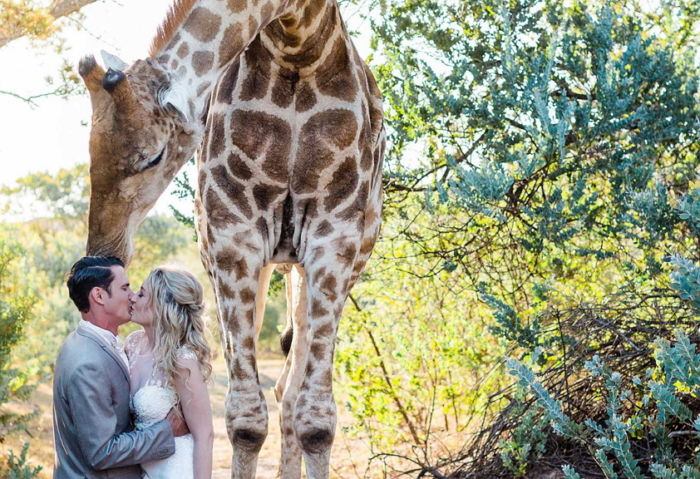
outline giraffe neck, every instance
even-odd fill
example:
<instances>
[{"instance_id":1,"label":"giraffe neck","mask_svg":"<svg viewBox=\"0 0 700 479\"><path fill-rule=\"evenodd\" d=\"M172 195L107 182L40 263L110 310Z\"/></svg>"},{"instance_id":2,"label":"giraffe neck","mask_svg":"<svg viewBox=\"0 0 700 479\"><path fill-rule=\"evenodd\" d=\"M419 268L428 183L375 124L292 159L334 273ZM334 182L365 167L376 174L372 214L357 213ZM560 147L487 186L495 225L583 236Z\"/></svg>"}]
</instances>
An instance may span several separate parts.
<instances>
[{"instance_id":1,"label":"giraffe neck","mask_svg":"<svg viewBox=\"0 0 700 479\"><path fill-rule=\"evenodd\" d=\"M189 122L196 122L201 119L206 109L208 99L217 79L230 62L235 60L264 27L283 12L290 0L229 0L225 2L218 0L177 0L152 47L151 56L171 77L171 89L165 94L176 97L177 103L183 106ZM188 8L186 12L176 12L184 6Z\"/></svg>"},{"instance_id":2,"label":"giraffe neck","mask_svg":"<svg viewBox=\"0 0 700 479\"><path fill-rule=\"evenodd\" d=\"M276 21L272 23L266 32L280 52L287 54L295 54L307 48L308 41L318 34L330 20L334 20L336 8L335 1L327 0L298 0L291 2Z\"/></svg>"},{"instance_id":3,"label":"giraffe neck","mask_svg":"<svg viewBox=\"0 0 700 479\"><path fill-rule=\"evenodd\" d=\"M333 0L298 0L291 3L285 11L263 31L262 40L264 45L278 63L287 68L297 71L303 76L310 74L324 61L337 37L346 33L344 25L339 13L337 2Z\"/></svg>"}]
</instances>

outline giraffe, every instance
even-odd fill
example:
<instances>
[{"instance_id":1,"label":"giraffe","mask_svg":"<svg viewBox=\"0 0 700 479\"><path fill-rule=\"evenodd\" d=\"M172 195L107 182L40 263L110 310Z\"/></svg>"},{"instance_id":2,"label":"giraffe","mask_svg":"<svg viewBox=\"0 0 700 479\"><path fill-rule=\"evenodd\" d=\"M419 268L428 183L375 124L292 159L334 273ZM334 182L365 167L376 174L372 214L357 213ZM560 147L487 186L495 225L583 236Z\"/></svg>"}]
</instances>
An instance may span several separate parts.
<instances>
[{"instance_id":1,"label":"giraffe","mask_svg":"<svg viewBox=\"0 0 700 479\"><path fill-rule=\"evenodd\" d=\"M112 254L128 261L132 257L134 231L183 164L194 155L197 159L198 177L195 207L200 254L215 291L224 354L230 375L226 405L227 431L233 446L232 478L254 478L258 454L267 434L267 410L258 379L255 350L269 278L276 264L286 271L289 320L294 334L285 336L290 355L274 391L281 410L282 451L278 475L288 479L300 477L302 455L308 478L328 478L330 450L335 432L336 411L332 390L332 363L336 333L345 300L371 254L380 227L382 199L381 176L385 142L381 96L371 72L359 56L345 28L335 0L176 0L153 42L149 57L129 65L110 55L104 55L107 72L91 55L82 59L78 68L91 98L93 117L89 143L91 188L87 249L89 254Z\"/></svg>"}]
</instances>

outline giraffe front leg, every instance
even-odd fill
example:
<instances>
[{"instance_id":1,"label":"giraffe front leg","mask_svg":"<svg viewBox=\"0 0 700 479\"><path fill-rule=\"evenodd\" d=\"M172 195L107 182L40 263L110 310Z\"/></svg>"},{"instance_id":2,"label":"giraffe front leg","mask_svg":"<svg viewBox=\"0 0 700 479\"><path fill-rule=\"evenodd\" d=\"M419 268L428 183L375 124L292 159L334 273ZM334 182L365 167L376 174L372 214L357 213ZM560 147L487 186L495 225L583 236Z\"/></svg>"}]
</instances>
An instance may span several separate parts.
<instances>
[{"instance_id":1,"label":"giraffe front leg","mask_svg":"<svg viewBox=\"0 0 700 479\"><path fill-rule=\"evenodd\" d=\"M328 479L330 454L335 432L337 414L332 389L333 356L337 328L350 283L358 253L360 240L352 236L343 236L328 240L322 245L311 245L307 252L309 260L305 267L307 274L307 314L310 330L309 335L310 341L304 377L295 407L294 429L303 453L307 477L311 479Z\"/></svg>"},{"instance_id":2,"label":"giraffe front leg","mask_svg":"<svg viewBox=\"0 0 700 479\"><path fill-rule=\"evenodd\" d=\"M262 256L249 251L240 251L237 247L227 245L218 250L213 256L215 289L221 326L222 342L229 372L229 386L226 402L226 422L228 435L233 447L233 456L231 476L234 479L254 479L258 455L267 435L268 427L267 407L259 382L256 359L256 299L260 274L263 270Z\"/></svg>"},{"instance_id":3,"label":"giraffe front leg","mask_svg":"<svg viewBox=\"0 0 700 479\"><path fill-rule=\"evenodd\" d=\"M295 265L293 269L286 277L287 287L287 300L289 312L293 326L293 335L290 349L284 371L281 376L276 387L276 396L280 407L281 457L278 476L284 479L297 479L301 477L301 461L302 453L294 433L294 408L303 377L308 349L308 324L306 314L307 301L305 272L300 265Z\"/></svg>"}]
</instances>

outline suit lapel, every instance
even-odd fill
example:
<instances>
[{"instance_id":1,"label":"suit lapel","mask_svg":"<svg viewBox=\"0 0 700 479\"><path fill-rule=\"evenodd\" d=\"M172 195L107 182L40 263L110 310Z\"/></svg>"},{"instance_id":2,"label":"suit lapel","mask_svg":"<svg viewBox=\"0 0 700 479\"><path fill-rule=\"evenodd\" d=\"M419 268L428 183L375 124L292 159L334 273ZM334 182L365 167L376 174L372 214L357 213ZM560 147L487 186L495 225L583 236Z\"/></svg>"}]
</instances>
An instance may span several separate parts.
<instances>
[{"instance_id":1,"label":"suit lapel","mask_svg":"<svg viewBox=\"0 0 700 479\"><path fill-rule=\"evenodd\" d=\"M90 339L96 342L118 365L122 371L128 383L130 380L129 372L127 366L118 354L113 348L105 343L105 341L100 338L93 332L85 328L79 326L76 332L81 335Z\"/></svg>"}]
</instances>

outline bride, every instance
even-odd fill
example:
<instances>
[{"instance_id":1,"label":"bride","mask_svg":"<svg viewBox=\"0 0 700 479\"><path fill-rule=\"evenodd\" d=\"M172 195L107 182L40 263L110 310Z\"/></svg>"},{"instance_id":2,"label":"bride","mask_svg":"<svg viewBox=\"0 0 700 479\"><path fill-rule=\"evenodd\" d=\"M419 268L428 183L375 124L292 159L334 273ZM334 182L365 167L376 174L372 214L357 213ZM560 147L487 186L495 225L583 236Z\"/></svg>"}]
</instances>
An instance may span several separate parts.
<instances>
[{"instance_id":1,"label":"bride","mask_svg":"<svg viewBox=\"0 0 700 479\"><path fill-rule=\"evenodd\" d=\"M131 333L126 340L126 350L129 361L132 404L136 427L145 427L164 418L172 406L179 404L190 432L184 436L175 438L176 452L168 458L141 464L146 479L210 479L212 470L213 427L211 408L206 383L211 372L210 351L204 336L202 287L193 275L185 271L160 266L152 271L132 300L132 321L141 325L144 329Z\"/></svg>"}]
</instances>

